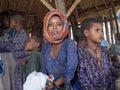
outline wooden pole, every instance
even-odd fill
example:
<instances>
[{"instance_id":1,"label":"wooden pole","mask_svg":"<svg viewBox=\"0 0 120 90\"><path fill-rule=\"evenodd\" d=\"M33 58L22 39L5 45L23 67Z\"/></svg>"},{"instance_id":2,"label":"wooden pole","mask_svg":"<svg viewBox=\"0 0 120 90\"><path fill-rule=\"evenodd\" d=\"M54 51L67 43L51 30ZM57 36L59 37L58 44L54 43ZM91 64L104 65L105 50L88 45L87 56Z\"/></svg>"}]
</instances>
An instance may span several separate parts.
<instances>
[{"instance_id":1,"label":"wooden pole","mask_svg":"<svg viewBox=\"0 0 120 90\"><path fill-rule=\"evenodd\" d=\"M116 30L115 29L115 23L114 25L115 18L114 20L112 10L109 10L110 19L110 23L111 33L111 40L113 45L114 41L113 38L114 40L113 35L114 35Z\"/></svg>"},{"instance_id":2,"label":"wooden pole","mask_svg":"<svg viewBox=\"0 0 120 90\"><path fill-rule=\"evenodd\" d=\"M116 11L115 13L114 3L112 1L111 5L112 3L112 9L115 21L117 32L118 34L119 32L119 28L117 20Z\"/></svg>"},{"instance_id":3,"label":"wooden pole","mask_svg":"<svg viewBox=\"0 0 120 90\"><path fill-rule=\"evenodd\" d=\"M107 17L104 17L105 25L106 34L106 38L109 44L110 44L110 37L109 39L110 35L109 37L108 25L108 21Z\"/></svg>"},{"instance_id":4,"label":"wooden pole","mask_svg":"<svg viewBox=\"0 0 120 90\"><path fill-rule=\"evenodd\" d=\"M32 8L33 3L34 5L34 0L31 0L30 4L29 5L28 10L31 10Z\"/></svg>"},{"instance_id":5,"label":"wooden pole","mask_svg":"<svg viewBox=\"0 0 120 90\"><path fill-rule=\"evenodd\" d=\"M81 0L76 0L71 7L66 14L67 17L69 17L69 16L75 8L77 5Z\"/></svg>"},{"instance_id":6,"label":"wooden pole","mask_svg":"<svg viewBox=\"0 0 120 90\"><path fill-rule=\"evenodd\" d=\"M54 9L48 2L44 0L40 0L50 11L54 10Z\"/></svg>"},{"instance_id":7,"label":"wooden pole","mask_svg":"<svg viewBox=\"0 0 120 90\"><path fill-rule=\"evenodd\" d=\"M65 4L64 0L53 0L55 1L55 5L57 9L61 10L63 13L66 13Z\"/></svg>"}]
</instances>

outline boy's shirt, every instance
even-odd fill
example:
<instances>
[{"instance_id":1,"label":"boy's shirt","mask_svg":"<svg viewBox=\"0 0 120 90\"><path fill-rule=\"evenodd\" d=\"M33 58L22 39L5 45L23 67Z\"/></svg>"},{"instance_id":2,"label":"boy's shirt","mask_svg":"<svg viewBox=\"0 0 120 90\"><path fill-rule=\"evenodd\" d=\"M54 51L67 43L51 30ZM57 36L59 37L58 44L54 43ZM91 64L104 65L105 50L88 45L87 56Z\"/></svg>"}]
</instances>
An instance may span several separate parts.
<instances>
[{"instance_id":1,"label":"boy's shirt","mask_svg":"<svg viewBox=\"0 0 120 90\"><path fill-rule=\"evenodd\" d=\"M37 51L33 51L35 52L32 52L29 59L25 65L24 66L24 71L26 75L27 76L34 71L38 71L37 72L41 71L42 63L42 59L41 52Z\"/></svg>"}]
</instances>

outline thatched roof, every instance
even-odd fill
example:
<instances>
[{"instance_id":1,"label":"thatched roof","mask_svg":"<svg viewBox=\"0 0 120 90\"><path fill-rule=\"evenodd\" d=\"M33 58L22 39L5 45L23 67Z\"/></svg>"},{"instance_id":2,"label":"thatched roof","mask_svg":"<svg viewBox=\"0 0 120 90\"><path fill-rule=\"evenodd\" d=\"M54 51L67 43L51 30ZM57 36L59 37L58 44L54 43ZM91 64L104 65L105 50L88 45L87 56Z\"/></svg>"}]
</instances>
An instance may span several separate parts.
<instances>
[{"instance_id":1,"label":"thatched roof","mask_svg":"<svg viewBox=\"0 0 120 90\"><path fill-rule=\"evenodd\" d=\"M109 11L114 5L116 9L120 9L120 0L81 0L79 4L77 6L73 11L71 15L69 17L70 22L72 19L76 19L77 21L81 21L83 19L87 17L93 16L98 17L102 17L100 16L107 15L105 16L109 15ZM42 21L44 16L49 10L40 0L0 0L0 13L4 12L8 12L6 13L10 14L15 12L19 12L23 14L24 15L30 16L30 18L35 16L40 19L38 20L41 21ZM63 0L65 1L65 5L66 11L68 11L70 7L71 7L75 0ZM46 1L54 8L55 8L55 4L54 0L44 0Z\"/></svg>"}]
</instances>

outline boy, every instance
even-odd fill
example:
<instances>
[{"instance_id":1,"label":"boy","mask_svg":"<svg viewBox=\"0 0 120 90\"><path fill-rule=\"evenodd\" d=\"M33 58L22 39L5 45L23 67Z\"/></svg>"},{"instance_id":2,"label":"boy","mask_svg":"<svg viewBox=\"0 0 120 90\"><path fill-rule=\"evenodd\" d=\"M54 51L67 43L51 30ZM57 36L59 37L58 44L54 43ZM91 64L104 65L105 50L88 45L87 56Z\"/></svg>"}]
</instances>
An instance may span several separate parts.
<instances>
[{"instance_id":1,"label":"boy","mask_svg":"<svg viewBox=\"0 0 120 90\"><path fill-rule=\"evenodd\" d=\"M29 59L24 66L24 71L26 76L27 76L34 71L40 71L41 69L41 62L42 64L41 59L41 55L40 51L42 46L42 38L39 37L34 35L35 36L31 36L26 43L25 48L25 50L29 51L30 57Z\"/></svg>"}]
</instances>

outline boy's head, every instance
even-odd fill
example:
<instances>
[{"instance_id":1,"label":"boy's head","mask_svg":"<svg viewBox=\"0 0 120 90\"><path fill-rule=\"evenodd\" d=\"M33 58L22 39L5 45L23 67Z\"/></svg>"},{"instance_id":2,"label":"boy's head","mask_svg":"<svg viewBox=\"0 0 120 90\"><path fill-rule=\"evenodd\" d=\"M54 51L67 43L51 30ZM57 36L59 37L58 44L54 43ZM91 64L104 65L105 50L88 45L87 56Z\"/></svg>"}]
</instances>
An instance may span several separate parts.
<instances>
[{"instance_id":1,"label":"boy's head","mask_svg":"<svg viewBox=\"0 0 120 90\"><path fill-rule=\"evenodd\" d=\"M29 38L26 43L25 48L25 50L30 51L41 50L42 44L42 37L36 36L38 35L34 35L30 37Z\"/></svg>"},{"instance_id":2,"label":"boy's head","mask_svg":"<svg viewBox=\"0 0 120 90\"><path fill-rule=\"evenodd\" d=\"M116 36L119 41L120 41L120 33L116 33Z\"/></svg>"},{"instance_id":3,"label":"boy's head","mask_svg":"<svg viewBox=\"0 0 120 90\"><path fill-rule=\"evenodd\" d=\"M76 42L81 41L85 39L84 35L83 35L80 27L78 27L74 29L73 34L74 38Z\"/></svg>"},{"instance_id":4,"label":"boy's head","mask_svg":"<svg viewBox=\"0 0 120 90\"><path fill-rule=\"evenodd\" d=\"M85 37L82 32L80 27L76 27L73 32L73 35L76 42L77 42L78 46L81 46L84 45L85 39ZM81 44L82 45L80 45L80 44Z\"/></svg>"}]
</instances>

